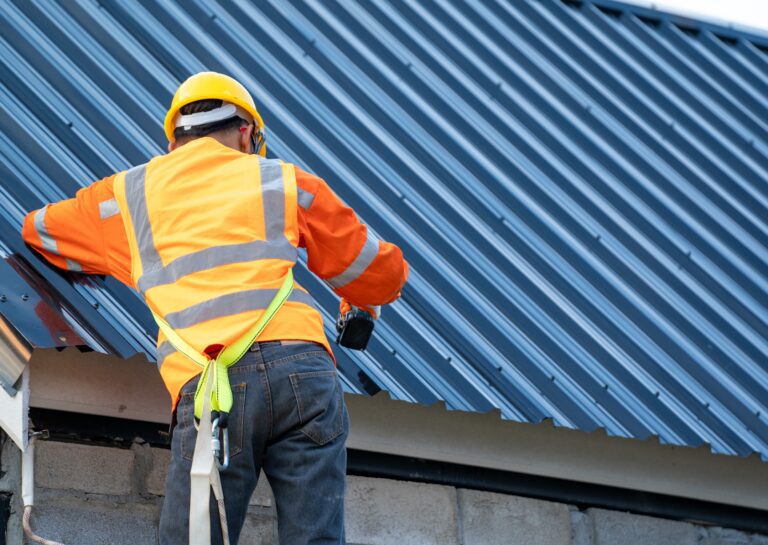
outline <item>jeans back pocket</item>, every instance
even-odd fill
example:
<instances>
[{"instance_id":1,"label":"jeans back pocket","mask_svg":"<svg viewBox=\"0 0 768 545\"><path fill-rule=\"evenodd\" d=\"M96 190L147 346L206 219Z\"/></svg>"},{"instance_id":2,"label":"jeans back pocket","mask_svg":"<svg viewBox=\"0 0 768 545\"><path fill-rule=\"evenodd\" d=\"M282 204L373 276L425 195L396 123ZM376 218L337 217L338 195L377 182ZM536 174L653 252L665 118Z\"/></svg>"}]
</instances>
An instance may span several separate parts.
<instances>
[{"instance_id":1,"label":"jeans back pocket","mask_svg":"<svg viewBox=\"0 0 768 545\"><path fill-rule=\"evenodd\" d=\"M335 370L326 370L290 374L290 380L296 401L301 428L301 432L319 445L325 444L339 436L343 430L343 404L342 389Z\"/></svg>"}]
</instances>

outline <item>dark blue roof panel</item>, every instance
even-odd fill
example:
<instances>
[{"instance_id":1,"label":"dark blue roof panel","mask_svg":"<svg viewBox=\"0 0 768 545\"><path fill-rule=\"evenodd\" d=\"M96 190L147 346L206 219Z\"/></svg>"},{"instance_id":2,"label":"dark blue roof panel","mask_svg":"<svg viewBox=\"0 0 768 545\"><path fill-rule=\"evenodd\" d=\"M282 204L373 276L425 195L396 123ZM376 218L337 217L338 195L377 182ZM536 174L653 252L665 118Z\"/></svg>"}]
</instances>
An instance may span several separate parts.
<instances>
[{"instance_id":1,"label":"dark blue roof panel","mask_svg":"<svg viewBox=\"0 0 768 545\"><path fill-rule=\"evenodd\" d=\"M133 3L111 0L37 4L19 0L0 3L0 252L13 256L11 269L40 290L78 336L95 349L124 356L143 351L152 359L155 328L136 295L112 280L63 278L25 250L17 234L25 211L68 196L95 179L143 161L166 148L160 121L179 81L207 68L229 73L249 87L268 125L269 152L321 175L379 236L401 245L412 267L401 301L386 309L367 353L336 352L347 390L357 392L389 391L393 398L428 404L442 399L450 409L484 412L498 407L505 418L534 423L551 418L556 425L639 439L658 436L662 442L693 446L707 443L716 453L768 455L768 38L608 1L523 0L458 3L442 0L343 2L237 0ZM330 335L338 302L331 292L302 267L297 276L322 305Z\"/></svg>"}]
</instances>

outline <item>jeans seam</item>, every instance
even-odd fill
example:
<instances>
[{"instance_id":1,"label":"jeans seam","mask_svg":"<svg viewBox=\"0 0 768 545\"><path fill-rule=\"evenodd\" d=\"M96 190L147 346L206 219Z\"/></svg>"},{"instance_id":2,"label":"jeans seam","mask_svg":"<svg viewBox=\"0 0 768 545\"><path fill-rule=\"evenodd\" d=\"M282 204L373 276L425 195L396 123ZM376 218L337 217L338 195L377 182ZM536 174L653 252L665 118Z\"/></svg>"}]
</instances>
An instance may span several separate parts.
<instances>
[{"instance_id":1,"label":"jeans seam","mask_svg":"<svg viewBox=\"0 0 768 545\"><path fill-rule=\"evenodd\" d=\"M335 376L337 373L335 369L329 369L331 370L326 370L310 371L290 373L289 375L291 378L296 377L297 379L310 378L321 376Z\"/></svg>"},{"instance_id":2,"label":"jeans seam","mask_svg":"<svg viewBox=\"0 0 768 545\"><path fill-rule=\"evenodd\" d=\"M247 384L244 382L232 386L233 395L238 391L242 392L239 397L237 409L239 413L239 425L235 432L237 441L232 449L231 456L235 456L244 450L243 442L243 438L245 423L245 414L244 414L246 402L245 398L247 393Z\"/></svg>"},{"instance_id":3,"label":"jeans seam","mask_svg":"<svg viewBox=\"0 0 768 545\"><path fill-rule=\"evenodd\" d=\"M253 363L255 364L250 364L245 366L241 366L235 365L229 368L228 369L228 374L232 375L237 374L241 374L247 372L258 370L263 364L257 363Z\"/></svg>"},{"instance_id":4,"label":"jeans seam","mask_svg":"<svg viewBox=\"0 0 768 545\"><path fill-rule=\"evenodd\" d=\"M298 353L275 360L267 362L265 362L265 366L272 367L293 361L303 359L307 359L319 355L328 355L327 351L321 350L313 350L311 351Z\"/></svg>"},{"instance_id":5,"label":"jeans seam","mask_svg":"<svg viewBox=\"0 0 768 545\"><path fill-rule=\"evenodd\" d=\"M272 441L273 433L273 411L271 390L267 370L262 368L259 372L261 376L261 381L265 391L265 398L267 410L268 430L268 439Z\"/></svg>"},{"instance_id":6,"label":"jeans seam","mask_svg":"<svg viewBox=\"0 0 768 545\"><path fill-rule=\"evenodd\" d=\"M180 399L179 406L183 404L182 409L179 413L179 422L185 426L180 438L181 449L181 457L186 460L191 460L191 458L187 456L189 437L188 421L189 419L188 415L190 406L189 398L193 398L192 393L182 393ZM188 402L183 403L186 397Z\"/></svg>"},{"instance_id":7,"label":"jeans seam","mask_svg":"<svg viewBox=\"0 0 768 545\"><path fill-rule=\"evenodd\" d=\"M297 408L299 420L300 424L304 424L303 411L303 407L302 398L299 393L298 386L296 378L296 374L290 374L289 378L293 392L297 402Z\"/></svg>"},{"instance_id":8,"label":"jeans seam","mask_svg":"<svg viewBox=\"0 0 768 545\"><path fill-rule=\"evenodd\" d=\"M337 428L334 433L332 438L327 441L329 442L335 439L340 436L343 430L344 410L345 409L342 389L337 379L336 392L337 400L339 407L337 419L338 423Z\"/></svg>"}]
</instances>

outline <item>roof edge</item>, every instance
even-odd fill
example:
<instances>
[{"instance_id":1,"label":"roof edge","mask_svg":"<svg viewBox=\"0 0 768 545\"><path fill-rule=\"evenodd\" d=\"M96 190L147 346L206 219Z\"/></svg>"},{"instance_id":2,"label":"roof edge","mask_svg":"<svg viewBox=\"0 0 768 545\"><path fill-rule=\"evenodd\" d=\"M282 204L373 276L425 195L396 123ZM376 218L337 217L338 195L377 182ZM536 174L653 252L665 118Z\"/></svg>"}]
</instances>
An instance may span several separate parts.
<instances>
[{"instance_id":1,"label":"roof edge","mask_svg":"<svg viewBox=\"0 0 768 545\"><path fill-rule=\"evenodd\" d=\"M737 40L744 39L763 49L768 50L768 31L756 28L720 20L715 18L703 18L697 15L685 15L668 11L654 7L653 3L649 2L649 6L628 3L616 0L560 0L566 3L577 4L591 4L599 8L605 8L665 22L688 29L698 31L707 30L720 37Z\"/></svg>"}]
</instances>

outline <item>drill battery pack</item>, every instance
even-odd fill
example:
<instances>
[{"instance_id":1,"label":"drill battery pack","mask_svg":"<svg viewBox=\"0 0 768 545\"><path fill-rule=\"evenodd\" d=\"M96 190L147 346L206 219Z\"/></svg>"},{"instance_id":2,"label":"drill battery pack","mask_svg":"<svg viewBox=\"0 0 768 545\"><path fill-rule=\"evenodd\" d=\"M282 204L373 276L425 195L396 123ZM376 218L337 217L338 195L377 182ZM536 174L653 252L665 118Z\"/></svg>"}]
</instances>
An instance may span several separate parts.
<instances>
[{"instance_id":1,"label":"drill battery pack","mask_svg":"<svg viewBox=\"0 0 768 545\"><path fill-rule=\"evenodd\" d=\"M336 324L338 335L336 342L340 345L355 350L365 350L371 337L374 327L374 321L371 315L367 312L356 309L339 316Z\"/></svg>"}]
</instances>

